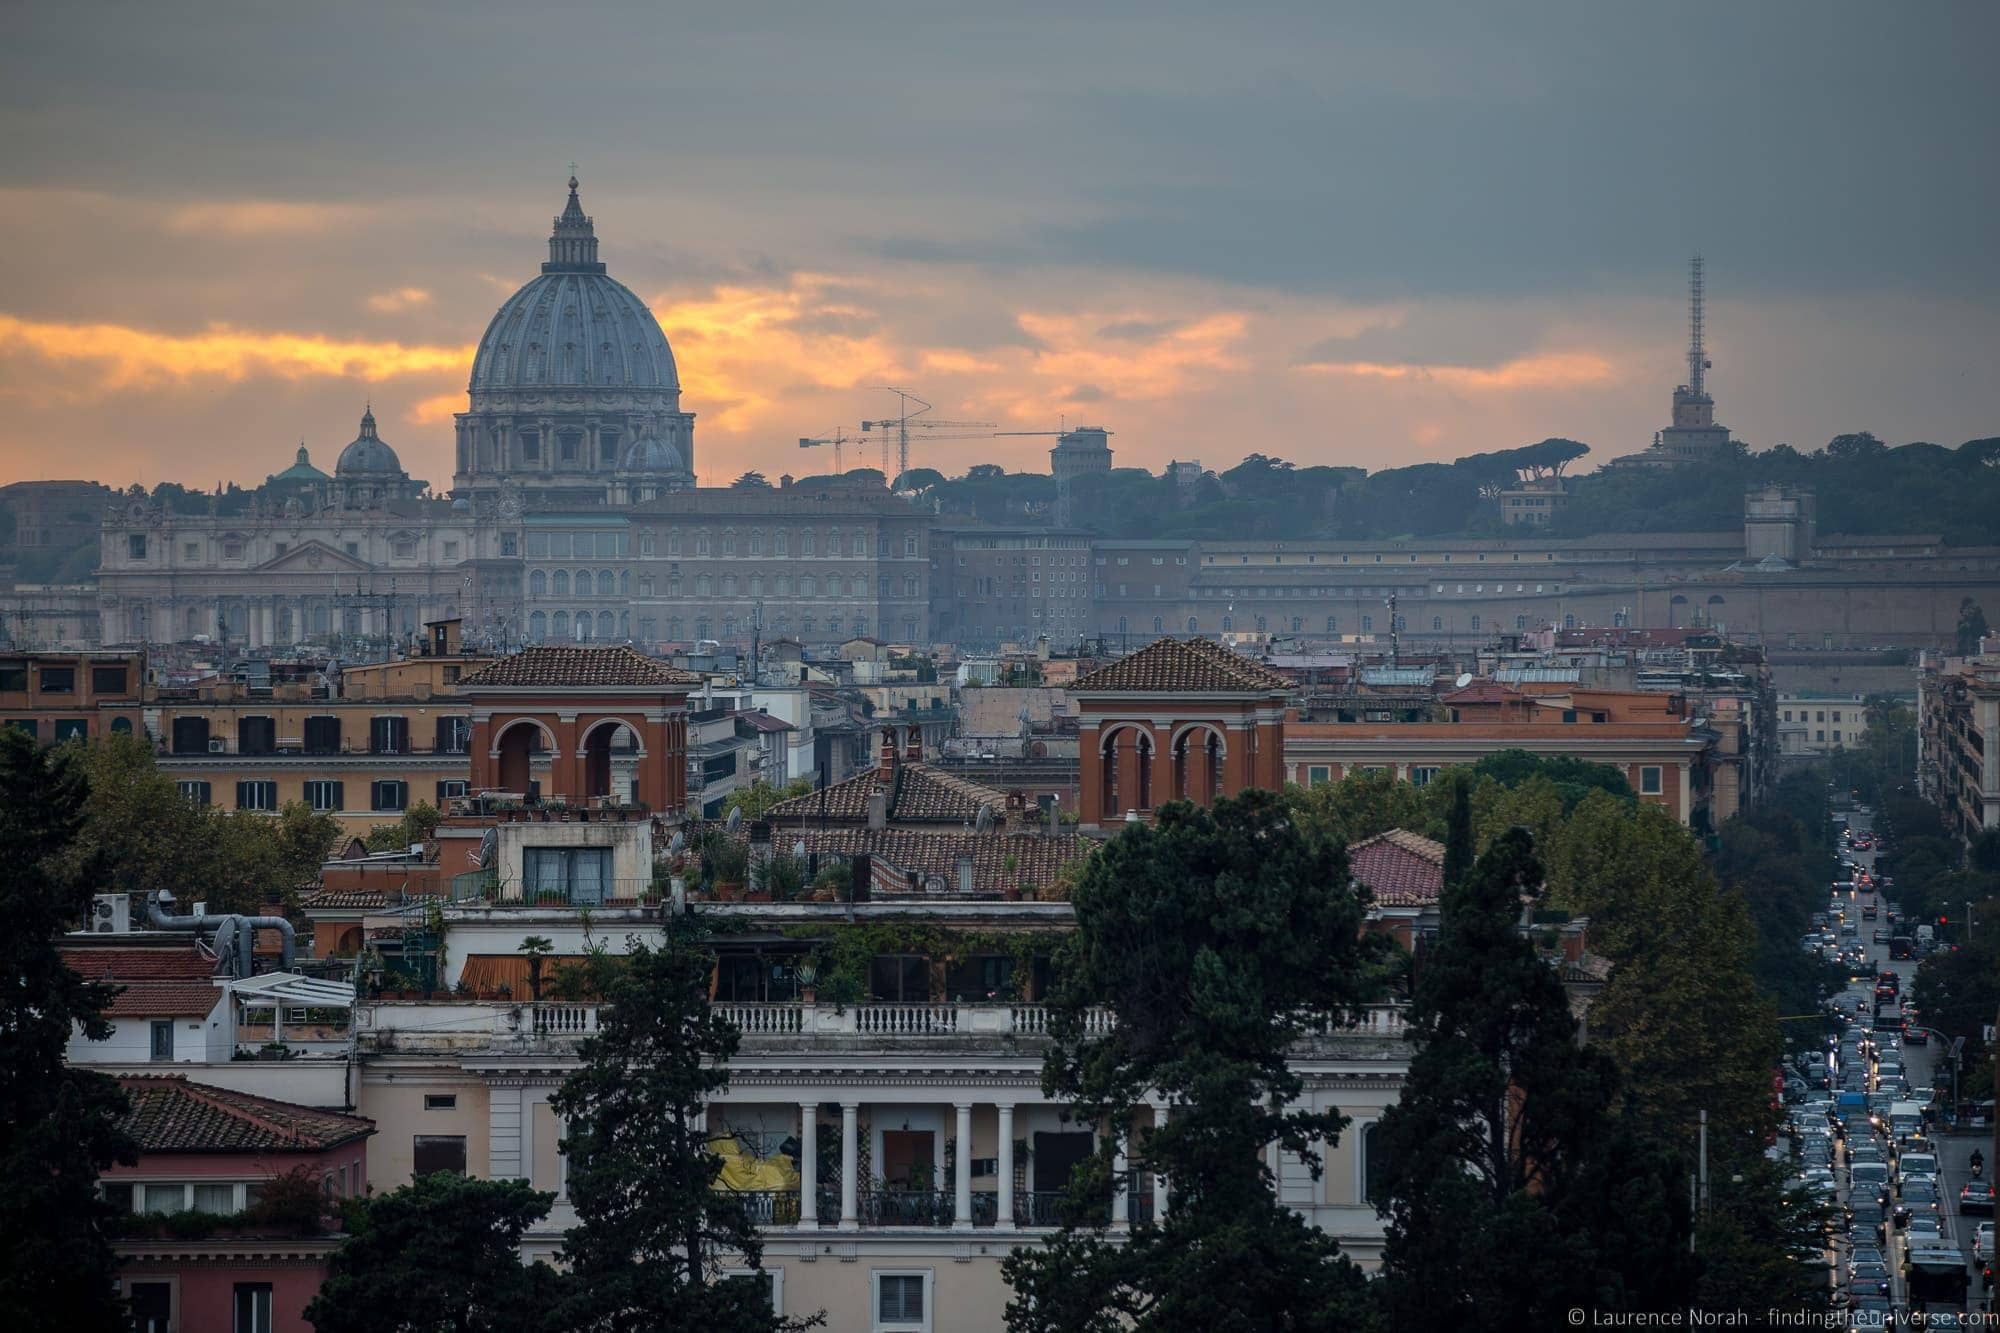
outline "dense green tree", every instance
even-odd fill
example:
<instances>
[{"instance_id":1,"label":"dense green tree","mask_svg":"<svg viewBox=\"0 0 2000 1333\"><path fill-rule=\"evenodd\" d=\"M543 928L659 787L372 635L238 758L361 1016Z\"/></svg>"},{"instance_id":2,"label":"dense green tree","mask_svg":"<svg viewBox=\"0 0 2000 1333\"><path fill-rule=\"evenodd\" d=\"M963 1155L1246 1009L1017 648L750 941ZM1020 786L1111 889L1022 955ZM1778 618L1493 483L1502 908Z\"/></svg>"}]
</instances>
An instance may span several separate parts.
<instances>
[{"instance_id":1,"label":"dense green tree","mask_svg":"<svg viewBox=\"0 0 2000 1333\"><path fill-rule=\"evenodd\" d=\"M809 778L796 778L781 786L775 786L759 778L747 786L740 787L725 796L722 809L725 816L733 810L741 810L746 821L761 818L771 807L785 801L809 794L814 788Z\"/></svg>"},{"instance_id":2,"label":"dense green tree","mask_svg":"<svg viewBox=\"0 0 2000 1333\"><path fill-rule=\"evenodd\" d=\"M1359 937L1365 906L1352 889L1341 847L1294 820L1276 795L1254 790L1204 811L1179 801L1161 807L1154 825L1124 829L1087 862L1072 898L1078 926L1059 954L1043 1087L1083 1122L1127 1127L1150 1094L1163 1094L1173 1109L1169 1123L1147 1134L1124 1183L1131 1187L1141 1171L1165 1171L1172 1201L1163 1221L1137 1222L1121 1242L1106 1238L1102 1202L1114 1184L1113 1134L1071 1182L1072 1219L1046 1246L1015 1249L1003 1266L1015 1293L1006 1314L1013 1333L1207 1329L1351 1330L1369 1327L1370 1308L1361 1274L1329 1238L1279 1203L1263 1161L1265 1145L1275 1140L1319 1172L1319 1145L1336 1143L1345 1118L1298 1108L1302 1080L1287 1061L1295 1043L1330 1016L1352 1011L1377 993L1386 961L1380 941ZM1109 1006L1118 1020L1108 1033L1086 1037L1083 1016L1093 1006Z\"/></svg>"},{"instance_id":3,"label":"dense green tree","mask_svg":"<svg viewBox=\"0 0 2000 1333\"><path fill-rule=\"evenodd\" d=\"M184 901L206 900L216 912L264 912L272 902L294 909L298 887L311 881L339 832L337 820L293 802L275 820L262 814L231 814L215 807L196 805L180 794L176 781L160 771L148 743L133 736L114 734L54 749L54 765L87 785L83 826L67 854L72 867L95 866L99 887L141 895L155 889L168 890Z\"/></svg>"},{"instance_id":4,"label":"dense green tree","mask_svg":"<svg viewBox=\"0 0 2000 1333\"><path fill-rule=\"evenodd\" d=\"M1978 653L1981 640L1988 634L1988 624L1982 608L1970 597L1964 597L1961 602L1956 630L1956 641L1957 651L1960 656L1970 656Z\"/></svg>"},{"instance_id":5,"label":"dense green tree","mask_svg":"<svg viewBox=\"0 0 2000 1333\"><path fill-rule=\"evenodd\" d=\"M469 1179L450 1172L434 1172L385 1194L350 1200L343 1211L347 1238L329 1259L327 1277L304 1313L319 1333L530 1333L554 1327L548 1320L560 1281L554 1269L543 1263L524 1265L519 1252L521 1236L547 1213L555 1195L532 1190L525 1181Z\"/></svg>"},{"instance_id":6,"label":"dense green tree","mask_svg":"<svg viewBox=\"0 0 2000 1333\"><path fill-rule=\"evenodd\" d=\"M1462 881L1445 885L1439 936L1419 973L1409 1021L1415 1049L1401 1099L1386 1110L1374 1133L1386 1161L1372 1197L1389 1222L1383 1269L1386 1304L1396 1327L1512 1330L1561 1326L1570 1309L1663 1309L1685 1304L1691 1276L1685 1254L1688 1222L1675 1159L1611 1118L1618 1077L1606 1054L1580 1045L1562 981L1519 929L1520 916L1544 878L1528 832L1512 828L1495 839Z\"/></svg>"},{"instance_id":7,"label":"dense green tree","mask_svg":"<svg viewBox=\"0 0 2000 1333\"><path fill-rule=\"evenodd\" d=\"M760 1333L802 1325L777 1318L762 1284L722 1277L723 1266L760 1269L762 1246L743 1201L714 1187L723 1165L707 1148L705 1105L728 1087L727 1061L737 1050L738 1032L707 1000L714 958L694 921L675 920L660 948L637 945L621 967L603 977L608 1007L601 1012L600 1031L581 1046L582 1065L550 1101L566 1125L567 1186L579 1223L567 1233L561 1254L571 1277L559 1306L560 1326L612 1333L641 1333L670 1328Z\"/></svg>"},{"instance_id":8,"label":"dense green tree","mask_svg":"<svg viewBox=\"0 0 2000 1333\"><path fill-rule=\"evenodd\" d=\"M401 850L411 846L425 843L431 836L442 817L438 808L425 801L418 801L406 809L399 820L390 824L378 825L368 831L364 841L370 851L381 852Z\"/></svg>"},{"instance_id":9,"label":"dense green tree","mask_svg":"<svg viewBox=\"0 0 2000 1333\"><path fill-rule=\"evenodd\" d=\"M1348 845L1399 827L1423 833L1438 822L1439 798L1407 782L1398 781L1389 770L1364 770L1351 773L1340 781L1287 789L1285 800L1301 823L1321 838Z\"/></svg>"},{"instance_id":10,"label":"dense green tree","mask_svg":"<svg viewBox=\"0 0 2000 1333\"><path fill-rule=\"evenodd\" d=\"M1471 766L1475 777L1491 777L1504 787L1516 787L1537 776L1554 785L1565 812L1572 810L1590 791L1602 791L1631 804L1637 799L1624 775L1615 767L1563 755L1538 755L1520 748L1491 752Z\"/></svg>"},{"instance_id":11,"label":"dense green tree","mask_svg":"<svg viewBox=\"0 0 2000 1333\"><path fill-rule=\"evenodd\" d=\"M130 1324L114 1289L115 1262L105 1231L113 1209L96 1191L97 1175L108 1164L136 1162L134 1146L120 1125L129 1105L115 1082L100 1073L68 1066L63 1058L74 1029L101 1041L112 1031L103 1014L114 991L70 972L55 947L56 936L84 921L94 883L90 865L72 855L85 821L86 789L82 776L16 730L0 729L0 908L0 979L0 1227L0 1303L10 1327L29 1333L125 1330Z\"/></svg>"}]
</instances>

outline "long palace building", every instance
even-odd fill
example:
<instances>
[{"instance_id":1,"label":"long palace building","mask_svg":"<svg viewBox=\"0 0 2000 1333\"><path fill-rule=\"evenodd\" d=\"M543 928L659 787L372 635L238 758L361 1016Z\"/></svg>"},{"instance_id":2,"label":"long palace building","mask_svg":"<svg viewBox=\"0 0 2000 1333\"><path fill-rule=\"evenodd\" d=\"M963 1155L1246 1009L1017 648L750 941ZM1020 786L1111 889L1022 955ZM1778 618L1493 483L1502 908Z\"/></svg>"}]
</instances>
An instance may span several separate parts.
<instances>
[{"instance_id":1,"label":"long palace building","mask_svg":"<svg viewBox=\"0 0 2000 1333\"><path fill-rule=\"evenodd\" d=\"M463 617L469 642L503 647L536 640L657 643L749 639L755 631L827 644L866 634L913 641L927 634L929 556L925 515L878 486L831 483L748 489L697 486L693 414L682 410L676 361L656 317L639 297L608 274L573 178L540 272L503 304L481 338L470 374L468 411L459 414L453 492L445 498L410 476L369 410L329 476L312 466L304 449L239 512L182 513L136 494L110 502L102 518L97 641L112 645L209 639L256 648L410 638L425 621Z\"/></svg>"}]
</instances>

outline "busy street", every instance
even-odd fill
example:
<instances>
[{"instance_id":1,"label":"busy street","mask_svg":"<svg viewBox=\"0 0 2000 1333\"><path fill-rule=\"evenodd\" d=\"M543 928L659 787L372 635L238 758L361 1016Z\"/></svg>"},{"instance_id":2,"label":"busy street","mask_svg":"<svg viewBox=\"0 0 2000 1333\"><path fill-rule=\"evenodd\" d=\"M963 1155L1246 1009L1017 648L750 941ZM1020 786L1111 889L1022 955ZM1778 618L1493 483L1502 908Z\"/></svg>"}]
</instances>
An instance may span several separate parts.
<instances>
[{"instance_id":1,"label":"busy street","mask_svg":"<svg viewBox=\"0 0 2000 1333\"><path fill-rule=\"evenodd\" d=\"M1891 1328L1895 1316L1923 1312L1929 1327L1947 1326L1937 1315L1992 1310L1993 1213L1991 1165L1983 1160L1991 1128L1960 1131L1949 1115L1963 1070L1949 1042L1926 1026L1912 999L1917 969L1927 951L1949 947L1936 923L1908 921L1899 914L1894 883L1877 881L1871 811L1857 807L1842 838L1842 878L1833 886L1818 934L1805 943L1847 971L1850 983L1829 1002L1837 1026L1822 1050L1798 1049L1787 1072L1790 1142L1806 1187L1834 1205L1827 1257L1830 1284L1853 1329Z\"/></svg>"}]
</instances>

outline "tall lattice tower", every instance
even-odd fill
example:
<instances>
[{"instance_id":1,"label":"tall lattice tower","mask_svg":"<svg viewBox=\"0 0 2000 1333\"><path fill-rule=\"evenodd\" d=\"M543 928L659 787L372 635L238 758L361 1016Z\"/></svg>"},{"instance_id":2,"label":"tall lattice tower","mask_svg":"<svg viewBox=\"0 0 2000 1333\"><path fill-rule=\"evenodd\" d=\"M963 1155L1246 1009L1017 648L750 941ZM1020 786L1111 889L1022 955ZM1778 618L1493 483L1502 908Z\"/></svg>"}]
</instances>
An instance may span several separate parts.
<instances>
[{"instance_id":1,"label":"tall lattice tower","mask_svg":"<svg viewBox=\"0 0 2000 1333\"><path fill-rule=\"evenodd\" d=\"M1705 397L1705 372L1710 367L1705 355L1703 330L1704 298L1703 259L1698 252L1691 257L1689 287L1690 311L1690 343L1688 355L1689 370L1688 387L1695 397Z\"/></svg>"}]
</instances>

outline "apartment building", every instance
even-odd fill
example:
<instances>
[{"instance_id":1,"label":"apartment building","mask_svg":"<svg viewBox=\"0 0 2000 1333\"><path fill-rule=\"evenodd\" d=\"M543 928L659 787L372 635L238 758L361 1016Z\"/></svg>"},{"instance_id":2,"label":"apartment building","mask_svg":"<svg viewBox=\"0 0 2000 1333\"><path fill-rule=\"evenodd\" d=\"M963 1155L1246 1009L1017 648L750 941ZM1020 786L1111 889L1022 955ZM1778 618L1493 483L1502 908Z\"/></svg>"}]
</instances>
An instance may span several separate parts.
<instances>
[{"instance_id":1,"label":"apartment building","mask_svg":"<svg viewBox=\"0 0 2000 1333\"><path fill-rule=\"evenodd\" d=\"M1922 792L1940 807L1947 825L1961 841L1968 841L1983 830L2000 827L2000 654L1988 653L1973 657L1926 658L1919 674L1919 781Z\"/></svg>"},{"instance_id":2,"label":"apartment building","mask_svg":"<svg viewBox=\"0 0 2000 1333\"><path fill-rule=\"evenodd\" d=\"M930 639L990 649L1004 643L1031 643L1044 635L1057 644L1077 641L1092 630L1091 540L1086 532L1061 528L941 525L930 528Z\"/></svg>"},{"instance_id":3,"label":"apartment building","mask_svg":"<svg viewBox=\"0 0 2000 1333\"><path fill-rule=\"evenodd\" d=\"M295 801L337 817L354 832L397 819L418 801L437 804L468 794L472 709L460 693L461 682L493 660L460 652L457 621L432 622L421 654L384 662L343 667L332 680L324 671L279 672L254 681L218 676L152 691L145 710L146 729L160 747L159 765L191 800L241 811L276 811Z\"/></svg>"},{"instance_id":4,"label":"apartment building","mask_svg":"<svg viewBox=\"0 0 2000 1333\"><path fill-rule=\"evenodd\" d=\"M1854 749L1861 745L1867 729L1865 698L1862 694L1813 691L1808 690L1777 694L1776 703L1779 714L1777 729L1779 752L1786 757L1821 757L1843 748Z\"/></svg>"},{"instance_id":5,"label":"apartment building","mask_svg":"<svg viewBox=\"0 0 2000 1333\"><path fill-rule=\"evenodd\" d=\"M134 651L57 651L25 653L0 653L0 726L16 729L43 743L83 740L112 733L136 733L142 730L145 669L144 654Z\"/></svg>"}]
</instances>

